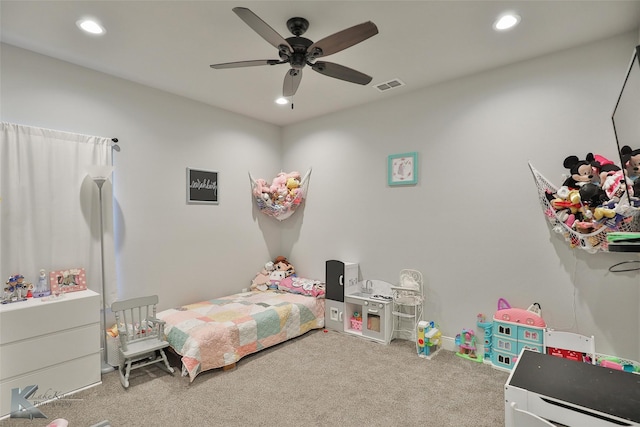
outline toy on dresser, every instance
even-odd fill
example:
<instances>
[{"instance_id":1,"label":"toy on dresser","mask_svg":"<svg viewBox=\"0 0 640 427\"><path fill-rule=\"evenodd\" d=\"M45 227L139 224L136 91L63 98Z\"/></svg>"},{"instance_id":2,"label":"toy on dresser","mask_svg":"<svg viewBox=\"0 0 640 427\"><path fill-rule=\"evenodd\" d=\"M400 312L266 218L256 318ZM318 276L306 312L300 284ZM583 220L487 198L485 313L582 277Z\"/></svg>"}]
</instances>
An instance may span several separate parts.
<instances>
[{"instance_id":1,"label":"toy on dresser","mask_svg":"<svg viewBox=\"0 0 640 427\"><path fill-rule=\"evenodd\" d=\"M5 285L2 297L2 304L24 301L28 298L32 297L32 284L24 282L24 276L20 274L17 274L10 276Z\"/></svg>"},{"instance_id":2,"label":"toy on dresser","mask_svg":"<svg viewBox=\"0 0 640 427\"><path fill-rule=\"evenodd\" d=\"M39 276L38 281L35 286L33 290L33 296L37 298L46 296L50 295L50 288L47 275L44 269L39 270Z\"/></svg>"}]
</instances>

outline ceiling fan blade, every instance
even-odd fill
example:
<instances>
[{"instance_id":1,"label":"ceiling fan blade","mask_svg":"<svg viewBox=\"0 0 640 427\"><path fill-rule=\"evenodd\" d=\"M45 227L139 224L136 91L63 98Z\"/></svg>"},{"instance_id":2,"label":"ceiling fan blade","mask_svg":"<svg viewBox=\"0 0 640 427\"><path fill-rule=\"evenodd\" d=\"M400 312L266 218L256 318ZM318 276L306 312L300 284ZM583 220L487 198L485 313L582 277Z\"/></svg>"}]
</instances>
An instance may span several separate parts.
<instances>
[{"instance_id":1,"label":"ceiling fan blade","mask_svg":"<svg viewBox=\"0 0 640 427\"><path fill-rule=\"evenodd\" d=\"M364 23L351 27L324 38L312 44L307 50L311 58L331 55L363 41L379 33L378 28L373 22L369 21Z\"/></svg>"},{"instance_id":2,"label":"ceiling fan blade","mask_svg":"<svg viewBox=\"0 0 640 427\"><path fill-rule=\"evenodd\" d=\"M319 61L312 65L312 69L317 72L324 75L338 79L362 85L366 85L372 81L372 77L350 68L337 64L329 62Z\"/></svg>"},{"instance_id":3,"label":"ceiling fan blade","mask_svg":"<svg viewBox=\"0 0 640 427\"><path fill-rule=\"evenodd\" d=\"M276 65L285 62L277 60L250 60L248 61L242 61L225 63L215 64L210 65L211 68L218 69L236 68L256 66L269 65Z\"/></svg>"},{"instance_id":4,"label":"ceiling fan blade","mask_svg":"<svg viewBox=\"0 0 640 427\"><path fill-rule=\"evenodd\" d=\"M250 27L264 39L279 50L283 50L282 46L288 47L288 52L292 52L293 50L288 42L278 33L260 18L247 8L241 7L236 7L231 9Z\"/></svg>"},{"instance_id":5,"label":"ceiling fan blade","mask_svg":"<svg viewBox=\"0 0 640 427\"><path fill-rule=\"evenodd\" d=\"M289 70L285 76L283 84L283 97L289 97L293 96L296 92L300 84L302 77L302 69L293 69L293 68Z\"/></svg>"}]
</instances>

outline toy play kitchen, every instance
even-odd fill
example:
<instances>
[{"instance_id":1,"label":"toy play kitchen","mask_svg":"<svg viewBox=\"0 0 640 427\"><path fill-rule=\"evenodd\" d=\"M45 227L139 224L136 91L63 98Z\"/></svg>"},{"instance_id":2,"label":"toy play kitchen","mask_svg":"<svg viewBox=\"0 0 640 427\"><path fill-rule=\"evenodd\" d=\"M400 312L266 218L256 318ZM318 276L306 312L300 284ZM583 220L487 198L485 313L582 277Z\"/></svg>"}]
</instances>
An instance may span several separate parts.
<instances>
[{"instance_id":1,"label":"toy play kitchen","mask_svg":"<svg viewBox=\"0 0 640 427\"><path fill-rule=\"evenodd\" d=\"M392 338L393 328L391 284L380 280L368 280L358 281L358 263L329 260L326 264L325 327L327 328L360 336L381 343L388 344Z\"/></svg>"},{"instance_id":2,"label":"toy play kitchen","mask_svg":"<svg viewBox=\"0 0 640 427\"><path fill-rule=\"evenodd\" d=\"M365 280L358 283L356 287L351 289L345 289L346 293L345 298L345 317L348 322L345 327L345 332L356 334L388 345L392 338L393 326L391 284L378 280Z\"/></svg>"}]
</instances>

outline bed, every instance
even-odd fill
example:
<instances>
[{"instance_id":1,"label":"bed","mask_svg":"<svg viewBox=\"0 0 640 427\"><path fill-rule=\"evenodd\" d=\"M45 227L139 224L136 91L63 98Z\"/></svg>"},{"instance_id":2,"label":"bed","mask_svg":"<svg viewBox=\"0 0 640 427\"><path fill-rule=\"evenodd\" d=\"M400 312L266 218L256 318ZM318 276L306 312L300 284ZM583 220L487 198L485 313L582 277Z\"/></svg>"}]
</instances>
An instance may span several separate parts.
<instances>
[{"instance_id":1,"label":"bed","mask_svg":"<svg viewBox=\"0 0 640 427\"><path fill-rule=\"evenodd\" d=\"M180 356L182 363L182 376L188 376L191 383L199 373L218 368L232 366L243 357L274 345L302 335L313 329L324 328L324 295L313 295L274 289L274 290L246 292L165 310L157 314L157 317L166 322L165 333L172 349Z\"/></svg>"}]
</instances>

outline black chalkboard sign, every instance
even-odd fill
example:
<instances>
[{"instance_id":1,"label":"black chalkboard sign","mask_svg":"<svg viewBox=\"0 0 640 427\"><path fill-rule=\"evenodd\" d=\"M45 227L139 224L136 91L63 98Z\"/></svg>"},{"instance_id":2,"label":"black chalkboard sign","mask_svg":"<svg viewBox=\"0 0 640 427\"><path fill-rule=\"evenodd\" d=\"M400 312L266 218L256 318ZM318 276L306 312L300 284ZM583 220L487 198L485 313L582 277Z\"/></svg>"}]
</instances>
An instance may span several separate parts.
<instances>
[{"instance_id":1,"label":"black chalkboard sign","mask_svg":"<svg viewBox=\"0 0 640 427\"><path fill-rule=\"evenodd\" d=\"M187 203L191 203L218 204L218 172L199 170L187 168Z\"/></svg>"}]
</instances>

